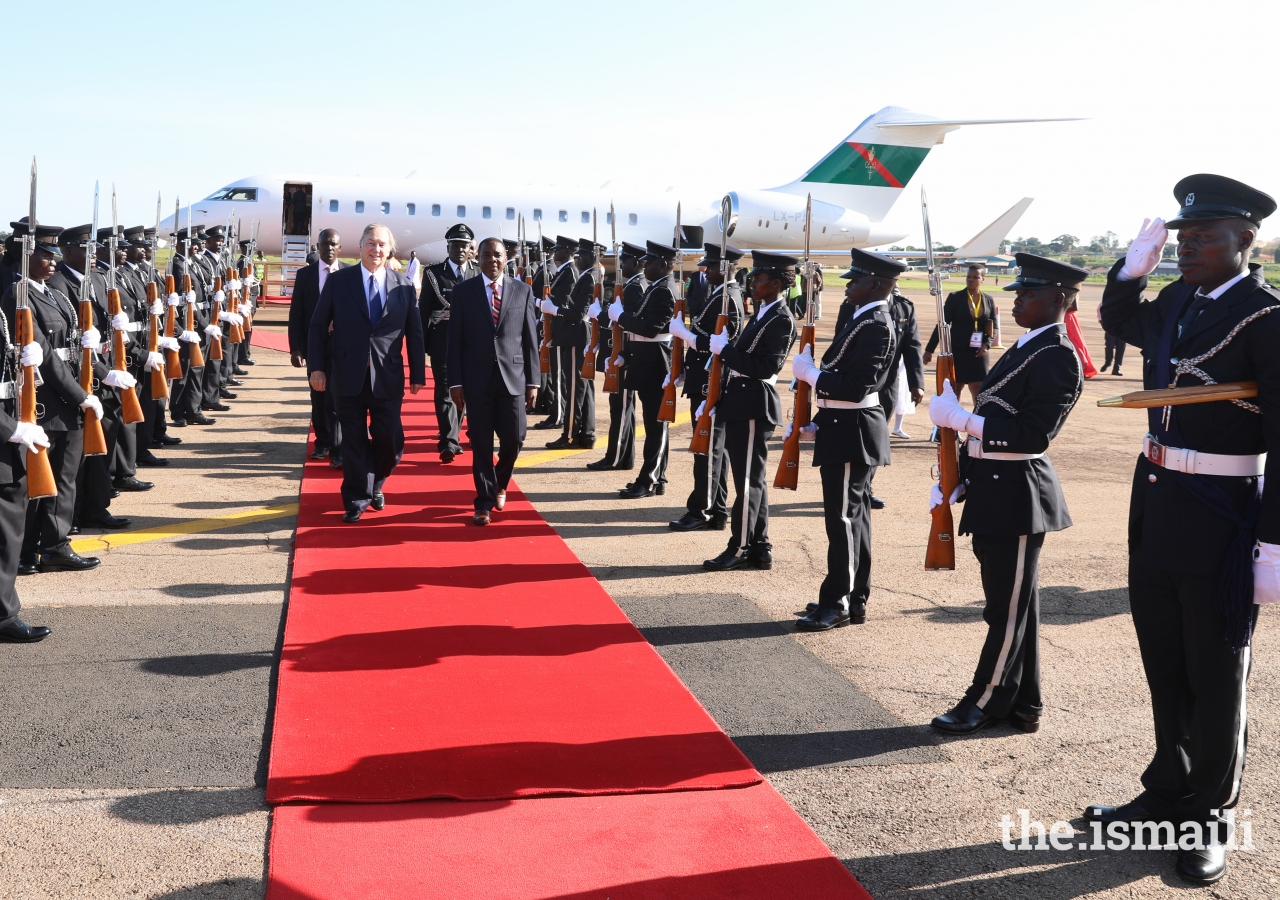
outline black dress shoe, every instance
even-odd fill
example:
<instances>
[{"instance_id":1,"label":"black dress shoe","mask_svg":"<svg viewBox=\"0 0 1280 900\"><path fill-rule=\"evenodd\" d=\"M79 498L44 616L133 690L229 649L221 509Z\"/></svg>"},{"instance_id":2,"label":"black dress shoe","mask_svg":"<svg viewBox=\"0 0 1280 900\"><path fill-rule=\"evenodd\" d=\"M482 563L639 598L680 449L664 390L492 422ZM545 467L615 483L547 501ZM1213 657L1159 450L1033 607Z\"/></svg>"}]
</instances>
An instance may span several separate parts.
<instances>
[{"instance_id":1,"label":"black dress shoe","mask_svg":"<svg viewBox=\"0 0 1280 900\"><path fill-rule=\"evenodd\" d=\"M341 469L343 465L343 461L341 455L337 454L331 454L329 461L329 467L336 469Z\"/></svg>"},{"instance_id":2,"label":"black dress shoe","mask_svg":"<svg viewBox=\"0 0 1280 900\"><path fill-rule=\"evenodd\" d=\"M731 549L727 549L714 559L704 560L704 568L715 571L727 571L747 565L747 558Z\"/></svg>"},{"instance_id":3,"label":"black dress shoe","mask_svg":"<svg viewBox=\"0 0 1280 900\"><path fill-rule=\"evenodd\" d=\"M848 613L850 624L864 624L866 620L866 605L864 604L850 606ZM805 613L811 615L820 609L820 604L816 602L811 602L806 605Z\"/></svg>"},{"instance_id":4,"label":"black dress shoe","mask_svg":"<svg viewBox=\"0 0 1280 900\"><path fill-rule=\"evenodd\" d=\"M708 520L702 516L691 512L688 512L679 519L669 522L669 527L671 530L684 532L706 528L708 524Z\"/></svg>"},{"instance_id":5,"label":"black dress shoe","mask_svg":"<svg viewBox=\"0 0 1280 900\"><path fill-rule=\"evenodd\" d=\"M594 471L600 471L611 470L615 467L605 458L595 462L586 464L585 468Z\"/></svg>"},{"instance_id":6,"label":"black dress shoe","mask_svg":"<svg viewBox=\"0 0 1280 900\"><path fill-rule=\"evenodd\" d=\"M243 375L248 375L249 373L244 369L237 365L233 370L233 374L238 376ZM245 361L249 365L254 365L253 361L249 361Z\"/></svg>"},{"instance_id":7,"label":"black dress shoe","mask_svg":"<svg viewBox=\"0 0 1280 900\"><path fill-rule=\"evenodd\" d=\"M570 449L574 447L574 442L568 438L562 435L560 438L546 443L545 445L547 449Z\"/></svg>"},{"instance_id":8,"label":"black dress shoe","mask_svg":"<svg viewBox=\"0 0 1280 900\"><path fill-rule=\"evenodd\" d=\"M1040 725L1040 714L1027 713L1015 710L1010 715L1007 721L1013 728L1029 733L1033 733L1038 732Z\"/></svg>"},{"instance_id":9,"label":"black dress shoe","mask_svg":"<svg viewBox=\"0 0 1280 900\"><path fill-rule=\"evenodd\" d=\"M485 510L479 510L474 513L473 520L473 524L480 526L486 526L490 524L491 518L490 513Z\"/></svg>"},{"instance_id":10,"label":"black dress shoe","mask_svg":"<svg viewBox=\"0 0 1280 900\"><path fill-rule=\"evenodd\" d=\"M144 449L137 454L136 465L143 467L162 467L170 465L170 460L157 457L148 450Z\"/></svg>"},{"instance_id":11,"label":"black dress shoe","mask_svg":"<svg viewBox=\"0 0 1280 900\"><path fill-rule=\"evenodd\" d=\"M619 495L620 499L641 499L653 496L656 494L655 486L646 486L635 483L631 483L619 491Z\"/></svg>"},{"instance_id":12,"label":"black dress shoe","mask_svg":"<svg viewBox=\"0 0 1280 900\"><path fill-rule=\"evenodd\" d=\"M662 496L666 494L665 493L666 486L665 482L658 482L654 487L654 494L658 496Z\"/></svg>"},{"instance_id":13,"label":"black dress shoe","mask_svg":"<svg viewBox=\"0 0 1280 900\"><path fill-rule=\"evenodd\" d=\"M182 443L182 439L180 438L166 435L161 435L154 437L152 443L161 446L167 446L178 445Z\"/></svg>"},{"instance_id":14,"label":"black dress shoe","mask_svg":"<svg viewBox=\"0 0 1280 900\"><path fill-rule=\"evenodd\" d=\"M379 491L375 491L372 496L371 507L378 512L385 508L385 496L383 492Z\"/></svg>"},{"instance_id":15,"label":"black dress shoe","mask_svg":"<svg viewBox=\"0 0 1280 900\"><path fill-rule=\"evenodd\" d=\"M118 488L113 487L110 492L110 498L114 499L119 497L121 492Z\"/></svg>"},{"instance_id":16,"label":"black dress shoe","mask_svg":"<svg viewBox=\"0 0 1280 900\"><path fill-rule=\"evenodd\" d=\"M240 365L251 366L256 365L256 361L250 358L246 357L242 357L240 361ZM248 374L241 372L237 372L237 374ZM252 330L250 328L250 333Z\"/></svg>"},{"instance_id":17,"label":"black dress shoe","mask_svg":"<svg viewBox=\"0 0 1280 900\"><path fill-rule=\"evenodd\" d=\"M763 570L770 570L772 567L772 557L770 549L761 549L748 552L747 557L752 568Z\"/></svg>"},{"instance_id":18,"label":"black dress shoe","mask_svg":"<svg viewBox=\"0 0 1280 900\"><path fill-rule=\"evenodd\" d=\"M541 421L531 426L538 430L555 429L564 428L563 422L556 421L550 418Z\"/></svg>"},{"instance_id":19,"label":"black dress shoe","mask_svg":"<svg viewBox=\"0 0 1280 900\"><path fill-rule=\"evenodd\" d=\"M125 517L118 517L107 512L99 516L82 518L81 523L81 527L93 527L111 530L127 528L131 525L131 520Z\"/></svg>"},{"instance_id":20,"label":"black dress shoe","mask_svg":"<svg viewBox=\"0 0 1280 900\"><path fill-rule=\"evenodd\" d=\"M1153 821L1157 818L1138 801L1134 800L1116 807L1099 805L1091 805L1084 810L1084 820L1089 821L1096 821L1108 824L1112 822L1130 822Z\"/></svg>"},{"instance_id":21,"label":"black dress shoe","mask_svg":"<svg viewBox=\"0 0 1280 900\"><path fill-rule=\"evenodd\" d=\"M82 557L68 547L64 552L42 554L39 565L42 572L65 570L74 571L80 571L96 568L100 563L100 559L95 557Z\"/></svg>"},{"instance_id":22,"label":"black dress shoe","mask_svg":"<svg viewBox=\"0 0 1280 900\"><path fill-rule=\"evenodd\" d=\"M871 509L876 510L883 509L886 505L885 501L871 494L868 505Z\"/></svg>"},{"instance_id":23,"label":"black dress shoe","mask_svg":"<svg viewBox=\"0 0 1280 900\"><path fill-rule=\"evenodd\" d=\"M706 526L708 530L721 531L726 530L728 523L727 518L722 518L713 516L708 522Z\"/></svg>"},{"instance_id":24,"label":"black dress shoe","mask_svg":"<svg viewBox=\"0 0 1280 900\"><path fill-rule=\"evenodd\" d=\"M219 391L219 398L227 400L235 400L238 396L236 393L223 389Z\"/></svg>"},{"instance_id":25,"label":"black dress shoe","mask_svg":"<svg viewBox=\"0 0 1280 900\"><path fill-rule=\"evenodd\" d=\"M202 425L211 425L216 424L217 419L200 415L191 420L191 424Z\"/></svg>"},{"instance_id":26,"label":"black dress shoe","mask_svg":"<svg viewBox=\"0 0 1280 900\"><path fill-rule=\"evenodd\" d=\"M79 523L73 523L68 532L69 535L77 535L81 534L81 527Z\"/></svg>"},{"instance_id":27,"label":"black dress shoe","mask_svg":"<svg viewBox=\"0 0 1280 900\"><path fill-rule=\"evenodd\" d=\"M594 436L590 437L580 437L574 442L574 446L580 449L590 450L594 449L596 440Z\"/></svg>"},{"instance_id":28,"label":"black dress shoe","mask_svg":"<svg viewBox=\"0 0 1280 900\"><path fill-rule=\"evenodd\" d=\"M176 427L180 428L187 427L188 424L186 420L182 419L175 419L170 420L172 421L168 424L172 427Z\"/></svg>"},{"instance_id":29,"label":"black dress shoe","mask_svg":"<svg viewBox=\"0 0 1280 900\"><path fill-rule=\"evenodd\" d=\"M141 492L150 490L154 487L154 483L139 480L134 476L128 476L128 477L116 480L113 485L116 489L126 492Z\"/></svg>"},{"instance_id":30,"label":"black dress shoe","mask_svg":"<svg viewBox=\"0 0 1280 900\"><path fill-rule=\"evenodd\" d=\"M930 724L936 729L951 734L969 734L998 723L999 719L986 713L968 700L961 700L953 709L946 713L933 719Z\"/></svg>"},{"instance_id":31,"label":"black dress shoe","mask_svg":"<svg viewBox=\"0 0 1280 900\"><path fill-rule=\"evenodd\" d=\"M346 511L343 516L343 521L347 523L354 523L359 521L362 515L362 510L358 509Z\"/></svg>"},{"instance_id":32,"label":"black dress shoe","mask_svg":"<svg viewBox=\"0 0 1280 900\"><path fill-rule=\"evenodd\" d=\"M52 631L46 626L32 626L16 618L0 629L0 642L21 643L33 643L38 642L49 636Z\"/></svg>"},{"instance_id":33,"label":"black dress shoe","mask_svg":"<svg viewBox=\"0 0 1280 900\"><path fill-rule=\"evenodd\" d=\"M243 386L245 382L241 379L232 377L227 379L226 384L234 386ZM242 371L235 374L248 374Z\"/></svg>"},{"instance_id":34,"label":"black dress shoe","mask_svg":"<svg viewBox=\"0 0 1280 900\"><path fill-rule=\"evenodd\" d=\"M849 614L841 607L820 607L797 622L797 630L811 632L826 631L849 625L850 621Z\"/></svg>"},{"instance_id":35,"label":"black dress shoe","mask_svg":"<svg viewBox=\"0 0 1280 900\"><path fill-rule=\"evenodd\" d=\"M327 458L330 453L330 448L322 446L317 446L309 457L313 460L321 460Z\"/></svg>"},{"instance_id":36,"label":"black dress shoe","mask_svg":"<svg viewBox=\"0 0 1280 900\"><path fill-rule=\"evenodd\" d=\"M1113 376L1119 377L1123 377L1123 373L1118 369L1112 372ZM1220 879L1221 874L1217 875ZM1224 868L1225 866L1225 858L1224 860Z\"/></svg>"},{"instance_id":37,"label":"black dress shoe","mask_svg":"<svg viewBox=\"0 0 1280 900\"><path fill-rule=\"evenodd\" d=\"M33 575L39 572L39 557L21 557L18 566L18 575Z\"/></svg>"},{"instance_id":38,"label":"black dress shoe","mask_svg":"<svg viewBox=\"0 0 1280 900\"><path fill-rule=\"evenodd\" d=\"M457 454L455 451L449 450L440 451L440 456L441 462L447 464L452 462L456 458Z\"/></svg>"},{"instance_id":39,"label":"black dress shoe","mask_svg":"<svg viewBox=\"0 0 1280 900\"><path fill-rule=\"evenodd\" d=\"M213 403L209 404L201 404L201 411L216 411L223 412L231 410L228 405L221 403ZM198 419L194 421L198 424L206 424Z\"/></svg>"},{"instance_id":40,"label":"black dress shoe","mask_svg":"<svg viewBox=\"0 0 1280 900\"><path fill-rule=\"evenodd\" d=\"M1220 880L1225 873L1226 864L1225 847L1219 844L1207 846L1201 849L1179 849L1177 859L1176 870L1179 876L1189 882L1197 884L1209 884Z\"/></svg>"}]
</instances>

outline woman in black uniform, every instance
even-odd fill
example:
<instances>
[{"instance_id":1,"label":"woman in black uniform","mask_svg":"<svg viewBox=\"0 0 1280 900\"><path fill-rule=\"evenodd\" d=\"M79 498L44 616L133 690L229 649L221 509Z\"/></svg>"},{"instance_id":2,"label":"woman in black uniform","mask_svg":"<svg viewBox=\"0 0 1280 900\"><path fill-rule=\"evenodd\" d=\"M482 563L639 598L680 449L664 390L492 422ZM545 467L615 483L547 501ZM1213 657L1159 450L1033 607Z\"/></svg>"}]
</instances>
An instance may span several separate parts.
<instances>
[{"instance_id":1,"label":"woman in black uniform","mask_svg":"<svg viewBox=\"0 0 1280 900\"><path fill-rule=\"evenodd\" d=\"M975 400L982 383L989 371L989 349L991 345L995 318L995 305L992 297L981 290L986 274L985 266L971 265L968 270L965 290L949 294L944 305L944 315L951 328L951 339L957 390L961 384L969 389L971 399ZM936 326L924 352L924 364L930 363L938 342Z\"/></svg>"}]
</instances>

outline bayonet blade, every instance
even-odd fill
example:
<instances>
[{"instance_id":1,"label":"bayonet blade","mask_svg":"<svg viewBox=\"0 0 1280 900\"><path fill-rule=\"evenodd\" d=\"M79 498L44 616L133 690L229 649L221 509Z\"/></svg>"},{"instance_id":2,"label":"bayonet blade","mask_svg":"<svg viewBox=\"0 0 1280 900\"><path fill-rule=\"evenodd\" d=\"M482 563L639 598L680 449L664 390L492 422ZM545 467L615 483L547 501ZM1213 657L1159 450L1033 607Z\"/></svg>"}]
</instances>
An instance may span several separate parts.
<instances>
[{"instance_id":1,"label":"bayonet blade","mask_svg":"<svg viewBox=\"0 0 1280 900\"><path fill-rule=\"evenodd\" d=\"M31 169L28 226L28 230L33 236L36 223L37 176L37 166L36 159L33 155Z\"/></svg>"}]
</instances>

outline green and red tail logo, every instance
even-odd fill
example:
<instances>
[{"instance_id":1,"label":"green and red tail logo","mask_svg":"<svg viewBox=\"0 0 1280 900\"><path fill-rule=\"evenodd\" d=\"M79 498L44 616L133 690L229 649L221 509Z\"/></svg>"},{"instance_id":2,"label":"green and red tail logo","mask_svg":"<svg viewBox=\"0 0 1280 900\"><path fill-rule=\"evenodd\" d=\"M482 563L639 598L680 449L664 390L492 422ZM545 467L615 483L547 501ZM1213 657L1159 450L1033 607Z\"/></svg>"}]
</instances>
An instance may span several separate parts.
<instances>
[{"instance_id":1,"label":"green and red tail logo","mask_svg":"<svg viewBox=\"0 0 1280 900\"><path fill-rule=\"evenodd\" d=\"M801 180L809 182L903 188L921 165L928 153L928 149L882 144L865 144L849 140L835 149Z\"/></svg>"}]
</instances>

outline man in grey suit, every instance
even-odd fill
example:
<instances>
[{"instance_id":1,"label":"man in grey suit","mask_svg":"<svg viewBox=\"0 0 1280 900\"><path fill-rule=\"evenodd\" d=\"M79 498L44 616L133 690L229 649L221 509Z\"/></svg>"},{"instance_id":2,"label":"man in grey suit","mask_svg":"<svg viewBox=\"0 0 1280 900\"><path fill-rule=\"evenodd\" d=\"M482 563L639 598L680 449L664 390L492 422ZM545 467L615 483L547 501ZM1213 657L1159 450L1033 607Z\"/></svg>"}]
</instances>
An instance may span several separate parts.
<instances>
[{"instance_id":1,"label":"man in grey suit","mask_svg":"<svg viewBox=\"0 0 1280 900\"><path fill-rule=\"evenodd\" d=\"M536 309L533 293L525 282L505 276L506 252L502 239L486 238L479 247L481 277L461 281L453 288L448 326L448 369L451 397L460 410L466 401L468 431L473 457L473 476L477 491L474 522L481 526L489 524L493 509L504 509L507 487L526 434L526 410L535 403L540 377ZM499 443L497 467L493 459L495 434Z\"/></svg>"},{"instance_id":2,"label":"man in grey suit","mask_svg":"<svg viewBox=\"0 0 1280 900\"><path fill-rule=\"evenodd\" d=\"M395 249L391 232L384 225L367 225L360 240L361 264L329 274L310 323L307 362L310 386L317 391L334 390L336 409L342 432L344 522L357 523L367 508L384 509L383 486L402 456L405 438L401 416L405 379L404 354L408 349L410 393L416 394L425 384L425 348L416 292L409 279L385 266Z\"/></svg>"}]
</instances>

